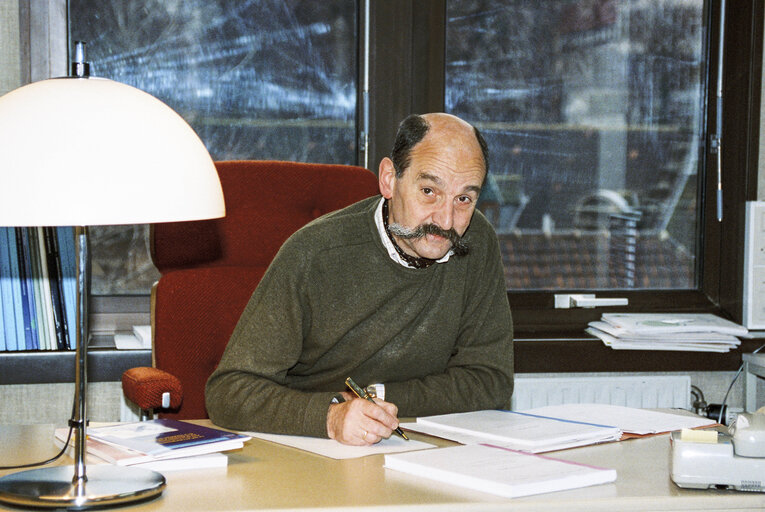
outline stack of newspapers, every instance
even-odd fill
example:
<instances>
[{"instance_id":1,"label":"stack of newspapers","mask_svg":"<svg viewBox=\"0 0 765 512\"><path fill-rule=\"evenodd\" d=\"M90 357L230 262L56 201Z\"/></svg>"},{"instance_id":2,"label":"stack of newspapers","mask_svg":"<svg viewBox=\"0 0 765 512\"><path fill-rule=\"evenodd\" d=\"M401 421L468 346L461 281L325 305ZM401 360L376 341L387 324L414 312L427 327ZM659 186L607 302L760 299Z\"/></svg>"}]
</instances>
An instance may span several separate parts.
<instances>
[{"instance_id":1,"label":"stack of newspapers","mask_svg":"<svg viewBox=\"0 0 765 512\"><path fill-rule=\"evenodd\" d=\"M614 349L690 351L711 352L726 352L740 345L739 337L748 337L748 331L745 327L712 314L604 313L599 321L590 322L586 332L602 340L604 344Z\"/></svg>"}]
</instances>

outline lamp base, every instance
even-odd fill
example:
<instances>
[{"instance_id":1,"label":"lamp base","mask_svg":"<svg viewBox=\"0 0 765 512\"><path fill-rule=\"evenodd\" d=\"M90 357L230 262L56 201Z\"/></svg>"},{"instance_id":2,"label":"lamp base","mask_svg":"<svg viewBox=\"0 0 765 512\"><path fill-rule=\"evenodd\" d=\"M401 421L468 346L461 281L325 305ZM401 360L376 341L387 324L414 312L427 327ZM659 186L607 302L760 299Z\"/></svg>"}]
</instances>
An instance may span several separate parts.
<instances>
[{"instance_id":1,"label":"lamp base","mask_svg":"<svg viewBox=\"0 0 765 512\"><path fill-rule=\"evenodd\" d=\"M149 499L160 494L166 485L165 477L159 473L141 468L107 465L92 465L87 468L87 481L77 484L73 482L74 466L57 466L24 471L4 476L0 480L0 503L27 507L66 508L72 510L81 510L89 508L123 504Z\"/></svg>"}]
</instances>

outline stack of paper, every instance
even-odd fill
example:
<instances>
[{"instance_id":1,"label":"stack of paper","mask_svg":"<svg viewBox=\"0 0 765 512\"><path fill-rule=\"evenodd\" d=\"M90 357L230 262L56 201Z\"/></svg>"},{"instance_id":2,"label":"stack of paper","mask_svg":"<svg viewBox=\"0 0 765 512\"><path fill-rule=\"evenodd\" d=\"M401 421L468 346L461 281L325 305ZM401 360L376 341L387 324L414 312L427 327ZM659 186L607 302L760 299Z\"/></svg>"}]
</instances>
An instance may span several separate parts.
<instances>
[{"instance_id":1,"label":"stack of paper","mask_svg":"<svg viewBox=\"0 0 765 512\"><path fill-rule=\"evenodd\" d=\"M582 487L616 481L616 470L595 467L486 445L468 445L385 456L385 467L391 469L447 483L454 486L465 487L510 498Z\"/></svg>"},{"instance_id":2,"label":"stack of paper","mask_svg":"<svg viewBox=\"0 0 765 512\"><path fill-rule=\"evenodd\" d=\"M170 419L157 419L149 421L120 424L88 428L86 448L89 454L109 463L120 465L143 465L157 469L161 467L167 470L178 469L194 469L202 467L213 467L227 464L227 458L221 452L242 448L249 436ZM56 429L55 436L60 445L66 440L69 428Z\"/></svg>"},{"instance_id":3,"label":"stack of paper","mask_svg":"<svg viewBox=\"0 0 765 512\"><path fill-rule=\"evenodd\" d=\"M654 314L604 313L599 321L590 322L586 332L600 339L608 346L614 349L725 352L740 345L740 341L737 336L748 337L748 331L745 327L711 314Z\"/></svg>"},{"instance_id":4,"label":"stack of paper","mask_svg":"<svg viewBox=\"0 0 765 512\"><path fill-rule=\"evenodd\" d=\"M466 444L489 444L530 453L538 453L611 441L618 441L622 434L620 428L583 421L571 421L563 419L519 412L499 410L484 410L474 412L450 414L417 418L416 423L402 423L402 428Z\"/></svg>"}]
</instances>

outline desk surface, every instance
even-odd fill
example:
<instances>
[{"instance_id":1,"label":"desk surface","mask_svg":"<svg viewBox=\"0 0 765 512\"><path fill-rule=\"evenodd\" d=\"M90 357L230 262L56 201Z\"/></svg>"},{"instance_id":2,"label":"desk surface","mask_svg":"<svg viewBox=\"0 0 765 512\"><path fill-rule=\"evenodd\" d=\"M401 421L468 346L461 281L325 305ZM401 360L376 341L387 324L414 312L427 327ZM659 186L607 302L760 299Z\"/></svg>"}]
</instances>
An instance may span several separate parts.
<instances>
[{"instance_id":1,"label":"desk surface","mask_svg":"<svg viewBox=\"0 0 765 512\"><path fill-rule=\"evenodd\" d=\"M120 508L132 511L192 510L197 511L297 510L336 509L340 508L409 511L489 511L493 510L591 512L601 510L615 511L686 510L765 510L765 494L731 491L679 489L669 478L669 437L664 435L555 452L557 458L617 469L616 483L513 499L506 499L474 491L453 488L441 483L411 476L383 468L383 455L345 460L335 460L257 439L247 442L244 449L229 453L228 468L167 472L167 488L160 498ZM53 441L53 425L36 425L23 427L0 426L0 464L5 465L40 460L56 451ZM413 433L414 438L445 445L450 443ZM71 459L65 457L60 464L71 464ZM1 506L0 510L18 510ZM0 471L1 476L12 471Z\"/></svg>"}]
</instances>

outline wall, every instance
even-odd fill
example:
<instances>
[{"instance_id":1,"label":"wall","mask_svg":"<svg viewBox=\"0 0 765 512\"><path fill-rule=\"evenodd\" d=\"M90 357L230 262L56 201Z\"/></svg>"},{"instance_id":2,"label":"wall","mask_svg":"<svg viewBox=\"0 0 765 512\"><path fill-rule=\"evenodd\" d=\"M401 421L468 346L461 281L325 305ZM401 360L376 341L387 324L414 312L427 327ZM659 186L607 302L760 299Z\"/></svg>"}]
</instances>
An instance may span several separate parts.
<instances>
[{"instance_id":1,"label":"wall","mask_svg":"<svg viewBox=\"0 0 765 512\"><path fill-rule=\"evenodd\" d=\"M0 424L53 424L64 427L71 415L74 396L74 384L63 383L61 384L25 384L0 386ZM119 421L121 417L122 399L121 382L96 382L88 384L87 401L88 419L92 421Z\"/></svg>"},{"instance_id":2,"label":"wall","mask_svg":"<svg viewBox=\"0 0 765 512\"><path fill-rule=\"evenodd\" d=\"M3 71L0 74L0 95L17 87L21 84L21 61L19 57L20 53L18 32L19 30L19 8L17 2L13 1L0 2L0 67Z\"/></svg>"}]
</instances>

